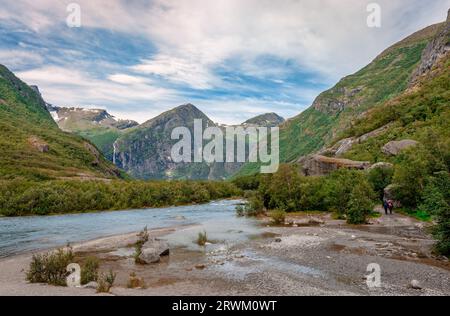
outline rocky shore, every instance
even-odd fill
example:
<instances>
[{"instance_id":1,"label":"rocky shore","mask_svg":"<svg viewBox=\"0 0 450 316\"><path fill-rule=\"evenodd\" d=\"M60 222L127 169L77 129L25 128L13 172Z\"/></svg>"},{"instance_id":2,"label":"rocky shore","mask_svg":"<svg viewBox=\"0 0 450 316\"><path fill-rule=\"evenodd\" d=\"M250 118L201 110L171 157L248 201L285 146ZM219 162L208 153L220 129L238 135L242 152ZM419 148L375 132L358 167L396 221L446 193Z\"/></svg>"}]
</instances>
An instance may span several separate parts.
<instances>
[{"instance_id":1,"label":"rocky shore","mask_svg":"<svg viewBox=\"0 0 450 316\"><path fill-rule=\"evenodd\" d=\"M332 219L330 214L293 214L287 220L289 225L278 227L268 226L268 219L261 219L259 233L236 243L229 243L225 240L208 243L205 247L171 246L171 236L175 234L182 235L185 229L195 229L196 226L154 230L149 231L149 243L146 249L153 249L161 255L154 263L137 265L133 256L137 233L99 239L72 246L77 258L95 256L100 259L102 271L114 270L117 274L116 282L109 295L347 295L450 295L450 265L447 259L433 256L431 249L433 241L427 233L427 225L402 215L384 216L371 220L371 225L349 226L342 221ZM31 253L0 260L0 295L98 295L93 288L70 288L26 283L25 276L31 257ZM368 267L372 263L380 266L380 287L369 287L367 283ZM143 281L145 286L134 289L126 288L131 276Z\"/></svg>"}]
</instances>

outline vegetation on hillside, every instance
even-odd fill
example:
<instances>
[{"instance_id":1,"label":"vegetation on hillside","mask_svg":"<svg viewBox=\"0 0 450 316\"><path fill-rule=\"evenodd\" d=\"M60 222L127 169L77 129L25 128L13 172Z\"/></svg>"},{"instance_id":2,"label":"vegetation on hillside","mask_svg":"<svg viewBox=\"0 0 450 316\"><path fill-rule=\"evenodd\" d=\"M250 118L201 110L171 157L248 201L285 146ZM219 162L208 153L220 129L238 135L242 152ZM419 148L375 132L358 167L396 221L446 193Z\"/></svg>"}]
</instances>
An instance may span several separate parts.
<instances>
[{"instance_id":1,"label":"vegetation on hillside","mask_svg":"<svg viewBox=\"0 0 450 316\"><path fill-rule=\"evenodd\" d=\"M40 180L75 177L117 178L119 171L113 165L106 161L90 142L80 137L61 131L51 117L39 93L28 86L13 75L8 69L0 65L0 149L2 159L0 159L0 179L13 179L20 178L34 180ZM48 147L46 150L41 150L32 144L32 139Z\"/></svg>"}]
</instances>

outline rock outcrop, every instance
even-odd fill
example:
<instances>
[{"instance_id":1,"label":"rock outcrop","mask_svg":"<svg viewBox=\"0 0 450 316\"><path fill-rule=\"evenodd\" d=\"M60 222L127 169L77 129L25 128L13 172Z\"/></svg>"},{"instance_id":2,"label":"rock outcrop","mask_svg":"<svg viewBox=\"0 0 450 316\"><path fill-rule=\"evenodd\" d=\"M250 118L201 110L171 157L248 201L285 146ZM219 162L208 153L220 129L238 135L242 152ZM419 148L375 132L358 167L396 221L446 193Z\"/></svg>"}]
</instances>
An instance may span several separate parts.
<instances>
[{"instance_id":1,"label":"rock outcrop","mask_svg":"<svg viewBox=\"0 0 450 316\"><path fill-rule=\"evenodd\" d=\"M339 157L351 150L354 145L363 143L369 139L381 135L393 125L390 123L375 130L365 134L359 137L352 137L343 139L338 142L330 148L323 149L320 153L322 155Z\"/></svg>"},{"instance_id":2,"label":"rock outcrop","mask_svg":"<svg viewBox=\"0 0 450 316\"><path fill-rule=\"evenodd\" d=\"M370 162L352 161L353 160L344 159L332 158L319 155L311 155L301 158L298 162L301 167L301 172L306 176L317 176L326 175L330 173L339 169L367 170L371 166Z\"/></svg>"},{"instance_id":3,"label":"rock outcrop","mask_svg":"<svg viewBox=\"0 0 450 316\"><path fill-rule=\"evenodd\" d=\"M269 127L275 127L285 122L284 118L275 113L267 113L255 117L248 120L241 124L245 127L248 126Z\"/></svg>"},{"instance_id":4,"label":"rock outcrop","mask_svg":"<svg viewBox=\"0 0 450 316\"><path fill-rule=\"evenodd\" d=\"M421 63L417 68L411 77L410 86L413 86L419 82L421 78L431 71L436 64L446 55L450 52L450 11L449 9L446 22L442 23L440 30L433 40L428 44L422 55Z\"/></svg>"},{"instance_id":5,"label":"rock outcrop","mask_svg":"<svg viewBox=\"0 0 450 316\"><path fill-rule=\"evenodd\" d=\"M411 140L405 139L407 140L396 141L392 141L383 146L382 151L384 154L392 156L397 156L401 151L411 147L417 146L419 144L417 141Z\"/></svg>"}]
</instances>

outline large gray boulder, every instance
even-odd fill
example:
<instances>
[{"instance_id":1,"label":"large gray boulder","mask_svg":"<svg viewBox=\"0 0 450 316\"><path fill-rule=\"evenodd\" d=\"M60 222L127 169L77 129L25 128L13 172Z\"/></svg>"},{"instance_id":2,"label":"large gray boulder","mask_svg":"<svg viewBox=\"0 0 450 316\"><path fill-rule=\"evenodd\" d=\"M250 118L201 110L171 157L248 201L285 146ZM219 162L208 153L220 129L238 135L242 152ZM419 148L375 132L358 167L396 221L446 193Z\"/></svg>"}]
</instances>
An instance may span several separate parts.
<instances>
[{"instance_id":1,"label":"large gray boulder","mask_svg":"<svg viewBox=\"0 0 450 316\"><path fill-rule=\"evenodd\" d=\"M151 239L145 243L142 248L141 254L139 257L140 261L145 264L150 264L159 262L161 256L168 256L170 253L169 245L166 241L155 239Z\"/></svg>"},{"instance_id":2,"label":"large gray boulder","mask_svg":"<svg viewBox=\"0 0 450 316\"><path fill-rule=\"evenodd\" d=\"M309 155L311 156L302 157L298 162L301 166L302 173L306 176L317 176L326 175L334 171L342 168L346 169L361 170L366 170L371 166L370 162L355 161L347 159L342 159L334 158L318 155Z\"/></svg>"},{"instance_id":3,"label":"large gray boulder","mask_svg":"<svg viewBox=\"0 0 450 316\"><path fill-rule=\"evenodd\" d=\"M396 156L403 150L416 146L419 144L417 141L406 139L407 140L396 141L392 141L388 143L382 148L382 152L387 155Z\"/></svg>"}]
</instances>

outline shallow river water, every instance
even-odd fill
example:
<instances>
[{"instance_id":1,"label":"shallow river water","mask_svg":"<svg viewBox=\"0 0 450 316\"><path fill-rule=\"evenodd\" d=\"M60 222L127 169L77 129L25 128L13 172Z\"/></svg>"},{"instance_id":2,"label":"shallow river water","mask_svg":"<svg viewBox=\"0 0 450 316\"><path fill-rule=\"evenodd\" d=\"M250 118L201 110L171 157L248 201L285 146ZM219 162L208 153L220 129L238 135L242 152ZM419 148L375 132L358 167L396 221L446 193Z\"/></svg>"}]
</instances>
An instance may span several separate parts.
<instances>
[{"instance_id":1,"label":"shallow river water","mask_svg":"<svg viewBox=\"0 0 450 316\"><path fill-rule=\"evenodd\" d=\"M57 247L72 243L80 242L113 235L129 233L141 230L146 226L150 229L170 227L185 225L196 225L195 227L184 229L180 233L176 232L170 235L171 243L182 245L191 245L200 231L206 231L210 240L216 240L220 242L230 242L237 241L257 234L259 229L256 220L235 217L235 205L241 202L236 200L223 200L201 205L120 211L77 214L61 215L42 217L28 217L0 218L0 258L6 257L20 253Z\"/></svg>"}]
</instances>

